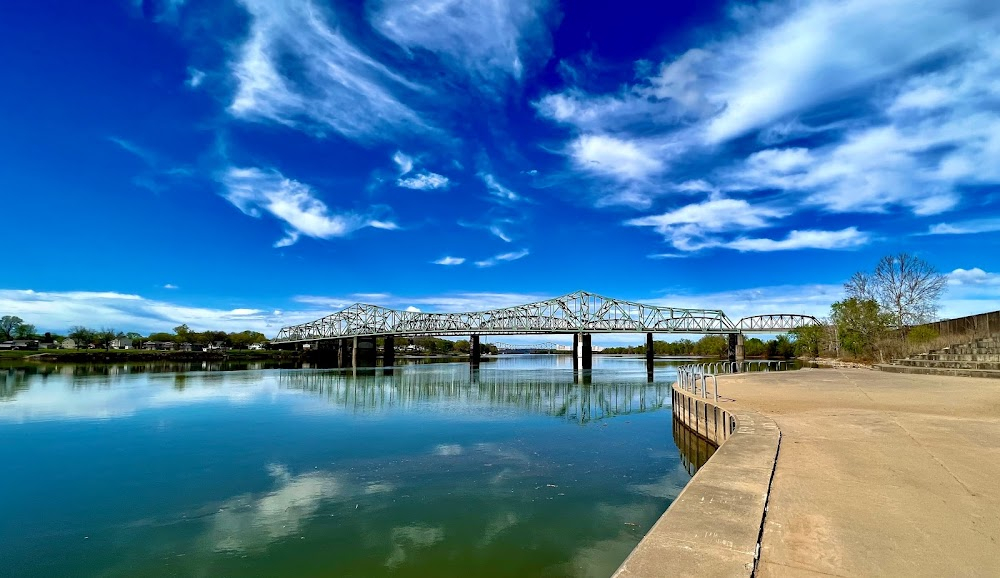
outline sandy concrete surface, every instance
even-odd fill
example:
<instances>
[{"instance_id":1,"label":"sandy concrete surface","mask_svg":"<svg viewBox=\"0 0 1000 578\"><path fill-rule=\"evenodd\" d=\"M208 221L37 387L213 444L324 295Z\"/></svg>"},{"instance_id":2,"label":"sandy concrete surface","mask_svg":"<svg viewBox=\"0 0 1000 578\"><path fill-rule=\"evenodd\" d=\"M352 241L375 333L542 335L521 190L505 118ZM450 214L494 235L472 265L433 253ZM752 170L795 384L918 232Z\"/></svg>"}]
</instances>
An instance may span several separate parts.
<instances>
[{"instance_id":1,"label":"sandy concrete surface","mask_svg":"<svg viewBox=\"0 0 1000 578\"><path fill-rule=\"evenodd\" d=\"M758 576L1000 576L1000 381L946 376L891 374L868 370L832 368L720 377L721 406L755 411L774 420L783 434L765 520Z\"/></svg>"}]
</instances>

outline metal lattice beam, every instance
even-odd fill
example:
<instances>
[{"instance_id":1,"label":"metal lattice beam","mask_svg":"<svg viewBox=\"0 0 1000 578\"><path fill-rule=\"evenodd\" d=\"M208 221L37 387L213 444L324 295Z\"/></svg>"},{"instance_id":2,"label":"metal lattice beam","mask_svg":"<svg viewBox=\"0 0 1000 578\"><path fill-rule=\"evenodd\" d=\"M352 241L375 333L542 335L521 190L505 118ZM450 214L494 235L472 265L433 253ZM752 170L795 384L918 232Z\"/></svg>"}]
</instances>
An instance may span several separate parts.
<instances>
[{"instance_id":1,"label":"metal lattice beam","mask_svg":"<svg viewBox=\"0 0 1000 578\"><path fill-rule=\"evenodd\" d=\"M604 297L596 294L581 291L544 301L476 312L454 313L431 313L403 311L365 304L354 304L338 312L308 323L282 328L273 342L298 342L359 336L490 335L584 333L664 333L719 334L760 331L778 332L800 326L780 327L781 319L796 317L798 323L807 318L815 322L813 318L805 316L763 316L744 318L747 328L741 329L728 318L722 310L663 307ZM751 321L759 317L777 318L769 323Z\"/></svg>"}]
</instances>

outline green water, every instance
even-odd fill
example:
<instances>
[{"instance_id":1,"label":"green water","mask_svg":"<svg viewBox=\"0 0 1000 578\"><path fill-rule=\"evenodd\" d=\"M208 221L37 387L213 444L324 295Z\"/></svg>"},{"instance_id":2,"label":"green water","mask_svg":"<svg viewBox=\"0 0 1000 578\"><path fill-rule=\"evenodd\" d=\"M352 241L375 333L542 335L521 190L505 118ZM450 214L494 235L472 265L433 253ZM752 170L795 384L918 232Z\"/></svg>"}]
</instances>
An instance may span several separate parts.
<instances>
[{"instance_id":1,"label":"green water","mask_svg":"<svg viewBox=\"0 0 1000 578\"><path fill-rule=\"evenodd\" d=\"M464 363L411 365L356 375L341 370L281 369L205 371L147 366L0 368L0 576L609 576L679 492L693 471L675 447L670 409L670 367L659 365L654 383L647 383L642 359L596 358L592 375L574 377L569 358L557 356L505 356L473 374Z\"/></svg>"}]
</instances>

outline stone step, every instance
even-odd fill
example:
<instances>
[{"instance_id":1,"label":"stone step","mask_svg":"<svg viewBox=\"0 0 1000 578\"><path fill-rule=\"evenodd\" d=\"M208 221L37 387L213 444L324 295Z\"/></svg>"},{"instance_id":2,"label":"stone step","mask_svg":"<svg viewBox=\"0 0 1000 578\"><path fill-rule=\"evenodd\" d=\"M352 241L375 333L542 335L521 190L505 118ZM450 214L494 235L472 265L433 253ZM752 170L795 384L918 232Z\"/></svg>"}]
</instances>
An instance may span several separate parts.
<instances>
[{"instance_id":1,"label":"stone step","mask_svg":"<svg viewBox=\"0 0 1000 578\"><path fill-rule=\"evenodd\" d=\"M1000 371L988 370L962 369L955 369L932 367L918 367L882 364L874 366L881 371L895 373L914 374L937 375L991 378L1000 379Z\"/></svg>"},{"instance_id":2,"label":"stone step","mask_svg":"<svg viewBox=\"0 0 1000 578\"><path fill-rule=\"evenodd\" d=\"M996 370L1000 372L1000 362L980 361L941 361L933 360L905 359L899 361L898 365L916 367L932 367L958 369Z\"/></svg>"},{"instance_id":3,"label":"stone step","mask_svg":"<svg viewBox=\"0 0 1000 578\"><path fill-rule=\"evenodd\" d=\"M946 361L978 361L993 362L1000 361L1000 353L965 354L951 353L933 353L931 354L924 354L912 356L910 359Z\"/></svg>"},{"instance_id":4,"label":"stone step","mask_svg":"<svg viewBox=\"0 0 1000 578\"><path fill-rule=\"evenodd\" d=\"M956 347L948 348L940 350L933 350L928 353L932 354L938 353L957 354L1000 354L1000 348L987 348L975 347L960 346Z\"/></svg>"}]
</instances>

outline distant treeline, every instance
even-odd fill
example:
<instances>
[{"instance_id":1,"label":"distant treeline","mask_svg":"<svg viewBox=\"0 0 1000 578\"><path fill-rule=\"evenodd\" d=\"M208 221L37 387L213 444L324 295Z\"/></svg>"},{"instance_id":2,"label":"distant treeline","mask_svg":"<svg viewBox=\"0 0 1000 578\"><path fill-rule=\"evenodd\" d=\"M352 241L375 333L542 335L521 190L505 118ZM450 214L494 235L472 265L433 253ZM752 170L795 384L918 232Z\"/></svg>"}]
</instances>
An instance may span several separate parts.
<instances>
[{"instance_id":1,"label":"distant treeline","mask_svg":"<svg viewBox=\"0 0 1000 578\"><path fill-rule=\"evenodd\" d=\"M670 342L656 340L653 344L655 355L674 356L692 356L723 357L728 354L728 338L717 335L707 335L696 341L686 339ZM795 357L796 353L796 343L786 335L780 335L766 342L756 337L746 339L744 343L744 352L747 357L785 358ZM644 345L621 347L606 347L602 353L619 354L645 354L647 349Z\"/></svg>"}]
</instances>

